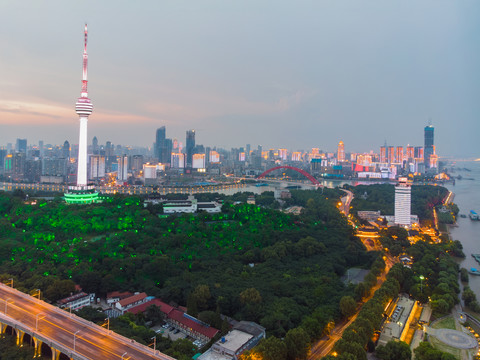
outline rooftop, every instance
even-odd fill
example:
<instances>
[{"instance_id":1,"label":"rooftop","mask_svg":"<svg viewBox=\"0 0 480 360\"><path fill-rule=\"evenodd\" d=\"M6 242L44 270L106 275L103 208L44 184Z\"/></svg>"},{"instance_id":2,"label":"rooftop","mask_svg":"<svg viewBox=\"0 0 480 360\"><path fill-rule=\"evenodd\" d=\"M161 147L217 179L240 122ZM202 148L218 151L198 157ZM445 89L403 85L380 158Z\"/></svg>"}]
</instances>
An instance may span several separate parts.
<instances>
[{"instance_id":1,"label":"rooftop","mask_svg":"<svg viewBox=\"0 0 480 360\"><path fill-rule=\"evenodd\" d=\"M137 294L121 300L120 299L119 304L123 307L124 307L142 300L147 297L147 294L143 292L144 293Z\"/></svg>"}]
</instances>

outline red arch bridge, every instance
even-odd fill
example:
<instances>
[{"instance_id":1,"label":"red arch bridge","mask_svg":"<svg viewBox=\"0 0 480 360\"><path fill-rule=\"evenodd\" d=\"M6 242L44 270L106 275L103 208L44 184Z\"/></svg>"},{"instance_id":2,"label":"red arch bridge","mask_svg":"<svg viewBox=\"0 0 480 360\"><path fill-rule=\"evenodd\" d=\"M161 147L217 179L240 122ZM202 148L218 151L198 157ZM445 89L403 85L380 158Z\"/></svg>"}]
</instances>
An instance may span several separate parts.
<instances>
[{"instance_id":1,"label":"red arch bridge","mask_svg":"<svg viewBox=\"0 0 480 360\"><path fill-rule=\"evenodd\" d=\"M269 173L279 169L288 169L293 170L303 175L309 179L312 183L312 184L317 186L321 186L321 185L317 179L307 172L306 171L296 167L290 166L284 165L286 166L277 166L268 170L264 172L260 175L259 174L258 179L264 178Z\"/></svg>"}]
</instances>

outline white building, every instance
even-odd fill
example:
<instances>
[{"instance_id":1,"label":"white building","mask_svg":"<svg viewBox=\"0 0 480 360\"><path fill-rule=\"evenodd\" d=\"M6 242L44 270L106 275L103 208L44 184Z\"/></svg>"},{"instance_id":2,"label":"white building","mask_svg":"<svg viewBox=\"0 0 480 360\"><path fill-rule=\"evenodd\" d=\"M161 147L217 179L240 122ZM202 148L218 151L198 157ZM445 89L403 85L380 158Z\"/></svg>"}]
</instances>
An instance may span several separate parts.
<instances>
[{"instance_id":1,"label":"white building","mask_svg":"<svg viewBox=\"0 0 480 360\"><path fill-rule=\"evenodd\" d=\"M97 179L105 177L105 156L97 155L91 155L90 158L90 178L93 179Z\"/></svg>"},{"instance_id":2,"label":"white building","mask_svg":"<svg viewBox=\"0 0 480 360\"><path fill-rule=\"evenodd\" d=\"M394 212L395 220L395 224L397 225L409 227L411 226L411 185L406 178L399 178L399 182L395 189L395 214Z\"/></svg>"},{"instance_id":3,"label":"white building","mask_svg":"<svg viewBox=\"0 0 480 360\"><path fill-rule=\"evenodd\" d=\"M124 182L128 180L128 157L127 155L123 155L118 158L118 165L117 180L120 182Z\"/></svg>"}]
</instances>

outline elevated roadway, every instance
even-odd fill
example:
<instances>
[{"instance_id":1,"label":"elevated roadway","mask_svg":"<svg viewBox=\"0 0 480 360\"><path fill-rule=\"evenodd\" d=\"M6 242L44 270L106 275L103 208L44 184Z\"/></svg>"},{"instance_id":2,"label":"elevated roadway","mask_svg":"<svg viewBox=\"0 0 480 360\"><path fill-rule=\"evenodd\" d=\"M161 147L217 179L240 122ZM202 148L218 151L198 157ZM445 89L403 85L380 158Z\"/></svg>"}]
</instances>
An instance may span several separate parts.
<instances>
[{"instance_id":1,"label":"elevated roadway","mask_svg":"<svg viewBox=\"0 0 480 360\"><path fill-rule=\"evenodd\" d=\"M81 360L103 359L108 360L132 359L139 360L174 360L173 358L161 353L90 322L3 284L0 284L0 320L2 333L4 333L9 325L15 332L18 344L23 343L23 338L27 333L35 341L36 355L40 354L42 343L50 346L52 353L52 359L59 359L62 353L70 359Z\"/></svg>"}]
</instances>

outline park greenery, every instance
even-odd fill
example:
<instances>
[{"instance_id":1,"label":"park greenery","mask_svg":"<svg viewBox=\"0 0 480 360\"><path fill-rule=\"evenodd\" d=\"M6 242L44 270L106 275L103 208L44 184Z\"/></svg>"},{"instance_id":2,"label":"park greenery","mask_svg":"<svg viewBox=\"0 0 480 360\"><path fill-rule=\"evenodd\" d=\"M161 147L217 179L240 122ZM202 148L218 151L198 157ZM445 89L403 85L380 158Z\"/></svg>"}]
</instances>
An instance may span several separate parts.
<instances>
[{"instance_id":1,"label":"park greenery","mask_svg":"<svg viewBox=\"0 0 480 360\"><path fill-rule=\"evenodd\" d=\"M164 216L160 207L143 205L143 198L115 196L101 204L87 205L67 205L60 199L49 201L38 199L35 205L25 201L23 196L0 193L0 281L13 277L17 287L26 291L41 289L46 299L55 301L72 293L76 283L87 292L95 292L98 297L115 290L144 291L167 302L188 306L188 312L214 323L216 317L211 314L220 313L239 319L255 321L266 327L268 335L284 338L289 358L302 354L312 341L320 337L330 328L332 321L341 319L340 299L345 296L355 297L354 288L344 285L340 278L350 266L369 268L378 254L368 254L344 216L334 206L343 194L340 190L292 191L288 204L305 207L300 215L287 214L274 209L277 205L272 194L257 196L257 205L244 204L246 194L228 197L218 194L197 194L200 201L215 199L224 201L222 214L204 213ZM141 321L128 318L121 323L123 329L140 327ZM150 333L126 334L146 341ZM297 341L287 339L306 339L305 346L298 347Z\"/></svg>"}]
</instances>

